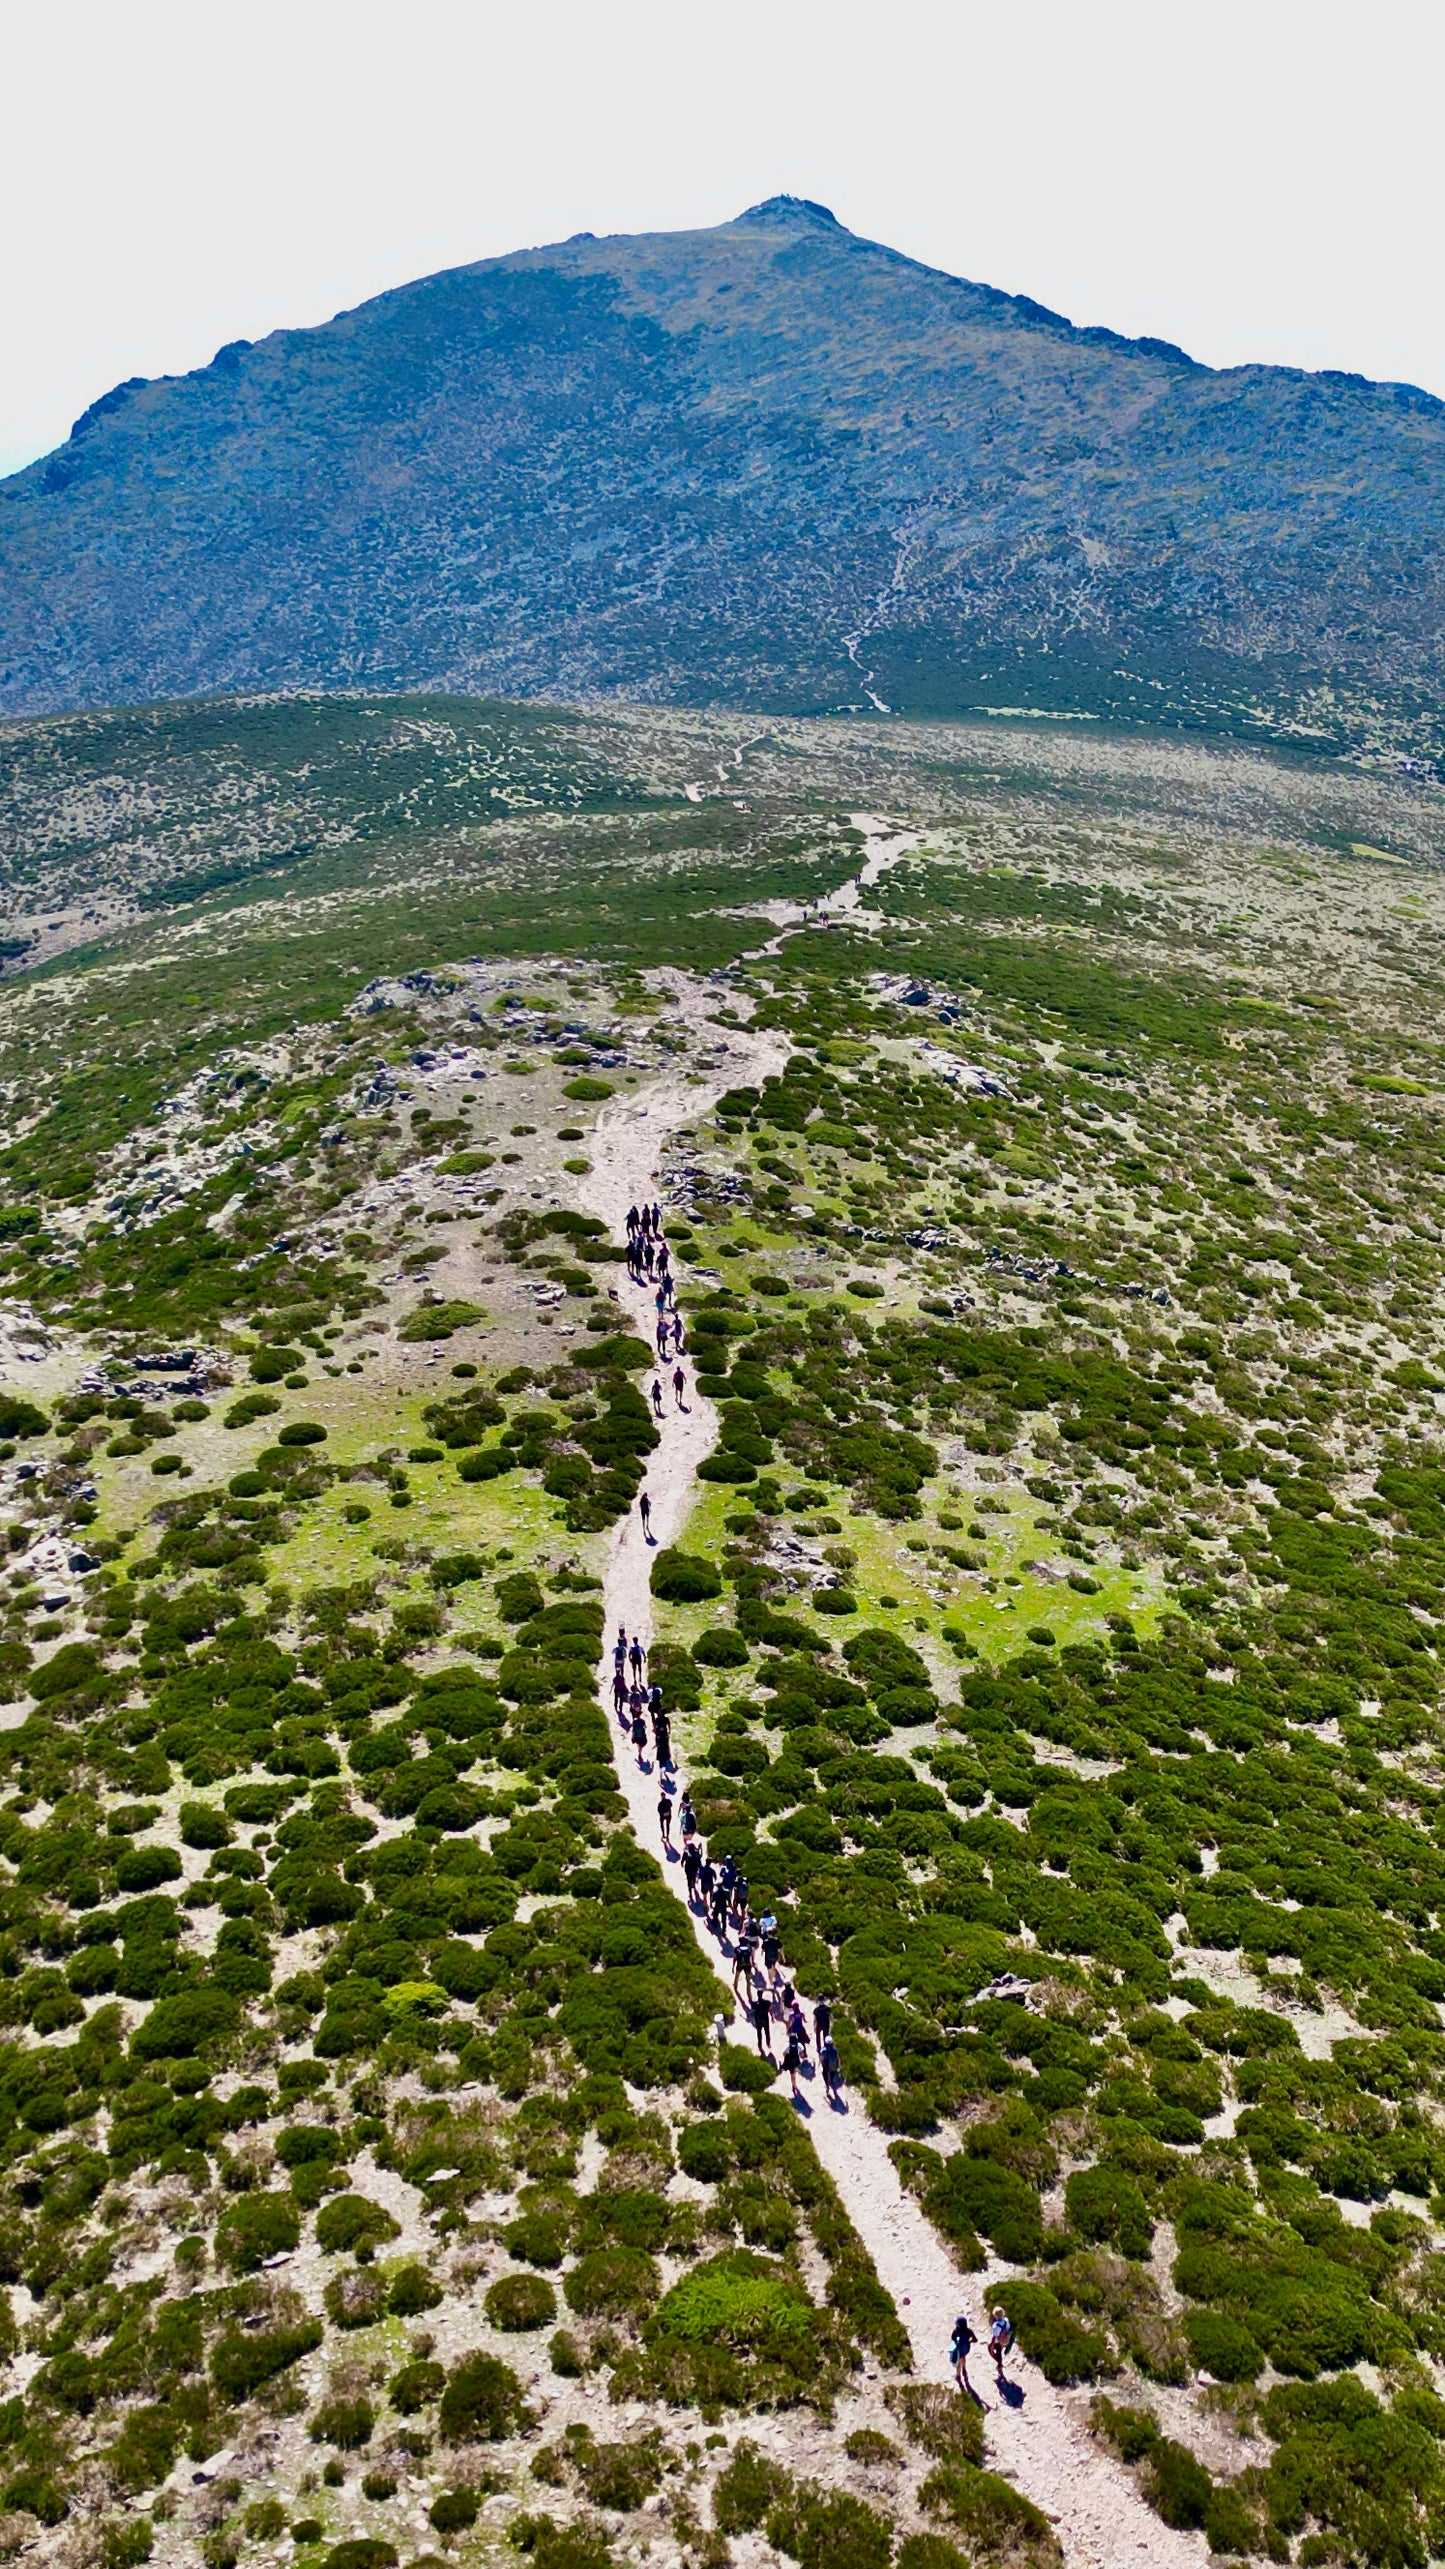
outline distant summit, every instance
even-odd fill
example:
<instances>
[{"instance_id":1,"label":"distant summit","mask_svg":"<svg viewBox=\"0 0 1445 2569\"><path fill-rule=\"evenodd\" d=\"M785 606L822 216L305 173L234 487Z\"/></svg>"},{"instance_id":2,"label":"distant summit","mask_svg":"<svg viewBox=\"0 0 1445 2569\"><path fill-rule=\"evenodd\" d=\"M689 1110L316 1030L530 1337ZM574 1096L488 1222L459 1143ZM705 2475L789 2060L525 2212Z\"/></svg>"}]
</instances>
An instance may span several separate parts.
<instances>
[{"instance_id":1,"label":"distant summit","mask_svg":"<svg viewBox=\"0 0 1445 2569\"><path fill-rule=\"evenodd\" d=\"M1259 366L1213 371L1169 344L1076 325L1027 298L944 274L848 232L825 206L781 194L716 229L569 241L421 279L314 328L233 343L184 378L125 381L90 405L61 449L0 486L0 711L27 711L242 689L385 688L930 713L1006 708L1218 727L1374 752L1440 753L1445 407L1417 389Z\"/></svg>"}]
</instances>

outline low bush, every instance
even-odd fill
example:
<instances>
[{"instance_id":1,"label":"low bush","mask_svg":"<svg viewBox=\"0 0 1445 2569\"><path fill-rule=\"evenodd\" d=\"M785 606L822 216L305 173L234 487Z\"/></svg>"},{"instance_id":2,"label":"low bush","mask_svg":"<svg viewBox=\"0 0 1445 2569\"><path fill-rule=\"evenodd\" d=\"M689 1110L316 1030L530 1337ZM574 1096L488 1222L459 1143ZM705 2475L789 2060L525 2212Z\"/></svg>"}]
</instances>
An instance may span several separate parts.
<instances>
[{"instance_id":1,"label":"low bush","mask_svg":"<svg viewBox=\"0 0 1445 2569\"><path fill-rule=\"evenodd\" d=\"M264 2192L244 2195L227 2205L221 2215L216 2228L216 2254L220 2263L239 2273L255 2272L269 2256L293 2252L300 2242L300 2218L294 2198L288 2193Z\"/></svg>"},{"instance_id":2,"label":"low bush","mask_svg":"<svg viewBox=\"0 0 1445 2569\"><path fill-rule=\"evenodd\" d=\"M476 2352L463 2358L448 2374L439 2407L439 2429L444 2442L500 2441L518 2429L526 2415L522 2386L513 2370L499 2359Z\"/></svg>"},{"instance_id":3,"label":"low bush","mask_svg":"<svg viewBox=\"0 0 1445 2569\"><path fill-rule=\"evenodd\" d=\"M518 2333L548 2326L556 2317L556 2296L551 2286L536 2274L513 2274L500 2279L488 2289L485 2302L487 2317L493 2326L505 2332Z\"/></svg>"},{"instance_id":4,"label":"low bush","mask_svg":"<svg viewBox=\"0 0 1445 2569\"><path fill-rule=\"evenodd\" d=\"M700 1602L718 1596L723 1586L721 1573L713 1563L703 1558L687 1554L674 1547L666 1547L655 1554L650 1575L651 1591L660 1601L679 1604Z\"/></svg>"}]
</instances>

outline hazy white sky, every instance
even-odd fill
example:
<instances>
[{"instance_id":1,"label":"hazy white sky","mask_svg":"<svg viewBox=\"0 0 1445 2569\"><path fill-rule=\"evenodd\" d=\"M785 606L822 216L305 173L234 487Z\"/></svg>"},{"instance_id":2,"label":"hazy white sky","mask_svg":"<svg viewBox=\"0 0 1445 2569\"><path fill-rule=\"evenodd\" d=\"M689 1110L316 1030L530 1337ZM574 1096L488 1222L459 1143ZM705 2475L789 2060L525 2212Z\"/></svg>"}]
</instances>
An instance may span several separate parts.
<instances>
[{"instance_id":1,"label":"hazy white sky","mask_svg":"<svg viewBox=\"0 0 1445 2569\"><path fill-rule=\"evenodd\" d=\"M58 443L81 408L119 378L186 370L230 339L314 321L418 273L570 234L708 225L780 190L821 199L847 224L940 267L1032 295L1076 319L1173 339L1212 364L1267 360L1411 380L1445 396L1439 117L1445 12L1396 0L1035 0L746 0L707 10L668 0L391 0L75 0L48 10L10 0L1 17L6 104L0 159L0 472Z\"/></svg>"}]
</instances>

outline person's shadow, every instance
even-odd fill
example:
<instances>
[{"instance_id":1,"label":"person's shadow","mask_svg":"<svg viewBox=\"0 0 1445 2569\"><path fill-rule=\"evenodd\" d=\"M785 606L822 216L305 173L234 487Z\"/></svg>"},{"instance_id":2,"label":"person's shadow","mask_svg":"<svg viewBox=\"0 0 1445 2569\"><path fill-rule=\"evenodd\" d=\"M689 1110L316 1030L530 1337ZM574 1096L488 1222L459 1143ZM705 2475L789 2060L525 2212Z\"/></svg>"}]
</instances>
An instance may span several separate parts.
<instances>
[{"instance_id":1,"label":"person's shadow","mask_svg":"<svg viewBox=\"0 0 1445 2569\"><path fill-rule=\"evenodd\" d=\"M1019 2384L1007 2378L999 2377L998 2386L1001 2401L1012 2410L1020 2410L1025 2403L1025 2392Z\"/></svg>"}]
</instances>

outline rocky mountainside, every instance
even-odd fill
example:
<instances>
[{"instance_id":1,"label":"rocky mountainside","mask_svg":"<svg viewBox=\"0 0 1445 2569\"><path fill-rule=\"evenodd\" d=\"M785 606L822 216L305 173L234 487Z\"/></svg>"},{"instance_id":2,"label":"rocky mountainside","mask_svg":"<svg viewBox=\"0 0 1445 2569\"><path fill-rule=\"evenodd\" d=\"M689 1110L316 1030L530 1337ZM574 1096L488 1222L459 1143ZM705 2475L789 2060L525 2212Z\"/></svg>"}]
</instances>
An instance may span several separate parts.
<instances>
[{"instance_id":1,"label":"rocky mountainside","mask_svg":"<svg viewBox=\"0 0 1445 2569\"><path fill-rule=\"evenodd\" d=\"M1363 751L1438 755L1445 405L1411 387L1262 367L1211 371L1171 346L1073 326L1034 303L936 272L845 231L823 208L781 197L707 232L568 242L454 270L389 293L320 327L230 346L188 377L120 385L89 409L60 450L0 486L0 706L13 713L241 689L354 686L748 704L775 712L875 706L931 713L1014 707L1258 730Z\"/></svg>"}]
</instances>

